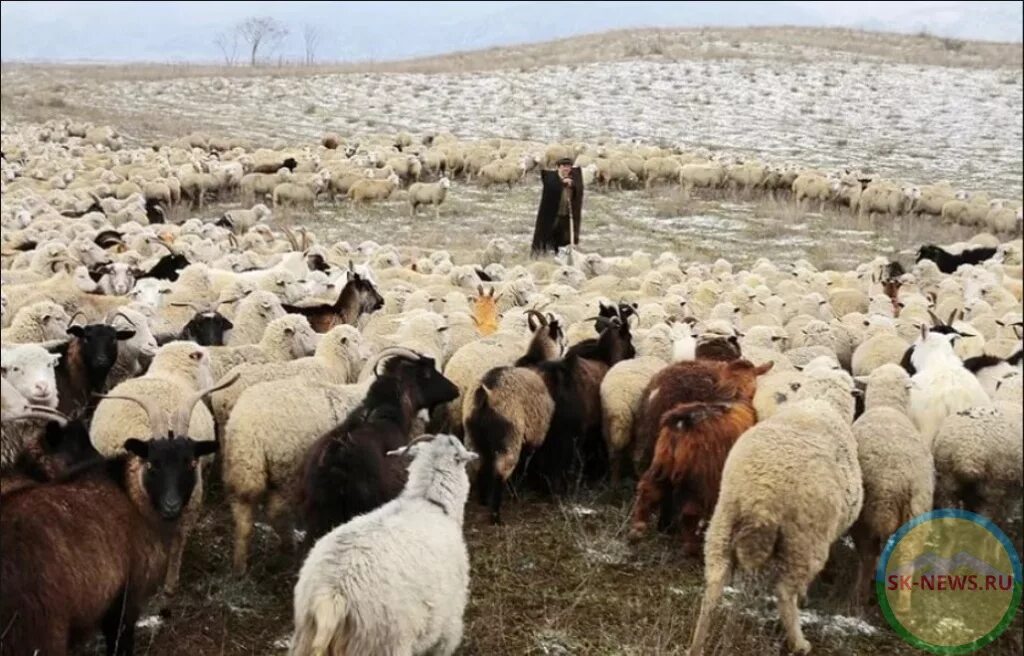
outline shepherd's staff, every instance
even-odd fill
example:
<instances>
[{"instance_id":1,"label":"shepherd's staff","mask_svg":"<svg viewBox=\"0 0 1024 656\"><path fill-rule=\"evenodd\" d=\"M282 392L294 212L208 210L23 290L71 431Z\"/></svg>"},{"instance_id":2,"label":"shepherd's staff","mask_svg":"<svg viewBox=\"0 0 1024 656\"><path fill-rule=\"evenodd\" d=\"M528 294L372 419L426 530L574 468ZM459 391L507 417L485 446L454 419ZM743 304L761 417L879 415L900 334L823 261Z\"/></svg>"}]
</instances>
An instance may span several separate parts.
<instances>
[{"instance_id":1,"label":"shepherd's staff","mask_svg":"<svg viewBox=\"0 0 1024 656\"><path fill-rule=\"evenodd\" d=\"M567 255L567 262L569 266L574 266L574 247L575 239L573 215L573 205L572 198L570 195L569 210L569 236L570 238ZM574 187L574 181L573 182L573 189Z\"/></svg>"}]
</instances>

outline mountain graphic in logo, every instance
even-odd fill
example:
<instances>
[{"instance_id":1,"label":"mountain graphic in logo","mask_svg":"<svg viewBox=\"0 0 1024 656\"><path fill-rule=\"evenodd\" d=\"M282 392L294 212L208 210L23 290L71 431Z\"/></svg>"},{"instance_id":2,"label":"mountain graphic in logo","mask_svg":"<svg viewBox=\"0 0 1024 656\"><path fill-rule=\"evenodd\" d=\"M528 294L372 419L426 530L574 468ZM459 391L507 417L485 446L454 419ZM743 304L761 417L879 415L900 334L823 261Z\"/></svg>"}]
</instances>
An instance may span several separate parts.
<instances>
[{"instance_id":1,"label":"mountain graphic in logo","mask_svg":"<svg viewBox=\"0 0 1024 656\"><path fill-rule=\"evenodd\" d=\"M968 553L962 551L949 558L945 558L934 552L929 552L921 554L912 561L892 570L891 574L904 576L924 573L939 575L946 575L950 574L959 568L963 568L979 575L1006 576L1006 574Z\"/></svg>"}]
</instances>

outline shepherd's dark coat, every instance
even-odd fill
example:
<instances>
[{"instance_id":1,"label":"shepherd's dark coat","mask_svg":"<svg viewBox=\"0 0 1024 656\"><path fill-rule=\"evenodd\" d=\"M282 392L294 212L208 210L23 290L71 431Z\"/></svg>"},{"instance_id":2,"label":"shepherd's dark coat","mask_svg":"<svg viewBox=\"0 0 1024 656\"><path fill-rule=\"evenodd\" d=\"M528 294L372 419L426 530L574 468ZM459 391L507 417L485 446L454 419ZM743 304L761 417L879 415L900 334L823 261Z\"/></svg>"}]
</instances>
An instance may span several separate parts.
<instances>
[{"instance_id":1,"label":"shepherd's dark coat","mask_svg":"<svg viewBox=\"0 0 1024 656\"><path fill-rule=\"evenodd\" d=\"M565 221L558 222L558 213L563 186L557 170L542 170L541 174L542 186L542 194L536 221L531 250L531 254L536 256L550 251L555 253L558 248L569 245L570 241L569 223ZM582 205L584 189L581 168L575 167L570 171L573 187L570 203L575 245L579 245Z\"/></svg>"}]
</instances>

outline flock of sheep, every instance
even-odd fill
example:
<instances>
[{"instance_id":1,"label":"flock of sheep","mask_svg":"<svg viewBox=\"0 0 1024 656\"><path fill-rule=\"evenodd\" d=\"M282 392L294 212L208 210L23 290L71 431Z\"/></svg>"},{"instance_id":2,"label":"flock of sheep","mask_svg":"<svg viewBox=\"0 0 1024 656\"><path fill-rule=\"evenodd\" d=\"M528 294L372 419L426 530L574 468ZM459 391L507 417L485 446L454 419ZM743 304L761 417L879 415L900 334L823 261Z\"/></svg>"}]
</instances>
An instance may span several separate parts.
<instances>
[{"instance_id":1,"label":"flock of sheep","mask_svg":"<svg viewBox=\"0 0 1024 656\"><path fill-rule=\"evenodd\" d=\"M508 485L532 485L559 497L579 478L596 487L632 474L637 480L631 538L642 539L657 508L660 529L679 533L684 550L705 556L706 591L692 642L696 654L708 639L712 611L734 571L772 570L789 648L807 653L796 610L839 537L851 534L860 558L854 598L862 600L882 544L906 520L934 506L962 505L1002 523L1019 518L1022 486L1022 253L1020 204L956 191L948 185L917 187L846 171L834 173L717 160L643 145L535 145L504 140L469 143L441 134L415 141L407 134L349 144L329 134L318 147L266 150L198 134L153 148L128 148L114 130L64 122L3 128L3 423L0 534L2 654L61 653L101 629L111 653L132 654L135 620L159 585L175 592L188 536L203 509L203 486L215 453L233 519L233 570L246 576L256 515L265 513L285 550L295 548L296 523L305 530L305 558L295 590L293 654L452 653L461 642L470 563L461 529L470 484L497 524ZM499 237L473 255L376 243L320 243L313 233L272 220L284 205L313 206L322 195L369 203L403 192L412 208L442 205L454 178L514 186L532 170L566 156L604 187L672 183L687 189L734 186L843 206L865 214L922 213L987 229L963 244L921 246L915 263L875 259L847 272L761 259L749 267L683 262L671 252L610 257L595 252L518 265L510 243ZM245 207L226 211L206 203L239 198Z\"/></svg>"}]
</instances>

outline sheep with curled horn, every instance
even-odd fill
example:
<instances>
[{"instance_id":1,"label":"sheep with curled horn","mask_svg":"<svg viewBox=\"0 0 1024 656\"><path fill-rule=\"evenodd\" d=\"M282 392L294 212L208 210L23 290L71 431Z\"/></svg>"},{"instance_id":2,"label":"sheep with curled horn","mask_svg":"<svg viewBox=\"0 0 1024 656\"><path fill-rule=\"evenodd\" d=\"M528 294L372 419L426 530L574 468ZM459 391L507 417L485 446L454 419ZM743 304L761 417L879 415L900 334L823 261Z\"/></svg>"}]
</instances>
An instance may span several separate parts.
<instances>
[{"instance_id":1,"label":"sheep with curled horn","mask_svg":"<svg viewBox=\"0 0 1024 656\"><path fill-rule=\"evenodd\" d=\"M214 388L206 388L186 398L170 420L150 398L125 395L117 397L139 404L146 411L150 430L149 440L137 435L123 442L124 454L79 471L51 484L27 487L5 497L0 532L0 551L4 593L0 599L0 620L5 628L4 654L64 654L102 629L109 653L130 654L134 651L134 629L146 600L156 591L181 542L181 531L199 484L198 460L216 451L217 442L195 441L188 434L189 418L196 403ZM75 549L62 548L74 543Z\"/></svg>"}]
</instances>

